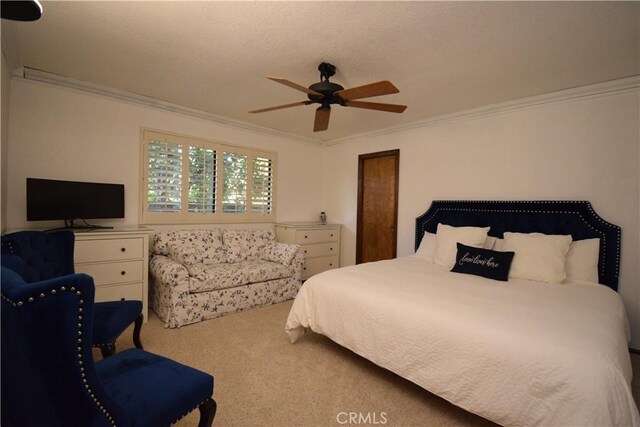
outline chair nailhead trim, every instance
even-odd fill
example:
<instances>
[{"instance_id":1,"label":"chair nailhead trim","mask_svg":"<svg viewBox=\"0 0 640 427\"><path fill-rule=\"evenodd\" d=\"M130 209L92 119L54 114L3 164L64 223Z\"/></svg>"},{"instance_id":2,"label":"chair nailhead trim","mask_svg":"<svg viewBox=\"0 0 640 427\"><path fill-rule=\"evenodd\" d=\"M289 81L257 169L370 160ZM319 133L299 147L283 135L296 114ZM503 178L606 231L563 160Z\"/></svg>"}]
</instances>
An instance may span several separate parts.
<instances>
[{"instance_id":1,"label":"chair nailhead trim","mask_svg":"<svg viewBox=\"0 0 640 427\"><path fill-rule=\"evenodd\" d=\"M95 396L86 378L85 368L83 366L84 363L81 346L77 346L78 365L82 382L89 396L99 409L106 417L112 426L116 425L115 421L112 416L103 405ZM78 321L77 325L78 329L77 334L79 337L83 334L81 330L83 317L82 316L83 309L79 306L78 311ZM22 301L14 302L3 294L0 293L0 297L15 307L21 307L25 304ZM78 298L79 305L83 303L83 300L79 298L81 295L81 291L76 291L75 287L71 287L70 291L74 292ZM59 291L63 292L66 291L66 287L61 285ZM58 292L53 288L50 293L55 296ZM30 296L27 300L29 302L34 302L34 297ZM45 293L40 293L38 298L45 298ZM78 344L82 342L82 338L78 338Z\"/></svg>"},{"instance_id":2,"label":"chair nailhead trim","mask_svg":"<svg viewBox=\"0 0 640 427\"><path fill-rule=\"evenodd\" d=\"M109 342L105 343L95 343L94 342L93 347L108 346L112 345L115 343L113 342Z\"/></svg>"},{"instance_id":3,"label":"chair nailhead trim","mask_svg":"<svg viewBox=\"0 0 640 427\"><path fill-rule=\"evenodd\" d=\"M210 399L210 396L202 401L182 415L177 419L170 424L172 426L176 424L176 423L196 409L206 401Z\"/></svg>"}]
</instances>

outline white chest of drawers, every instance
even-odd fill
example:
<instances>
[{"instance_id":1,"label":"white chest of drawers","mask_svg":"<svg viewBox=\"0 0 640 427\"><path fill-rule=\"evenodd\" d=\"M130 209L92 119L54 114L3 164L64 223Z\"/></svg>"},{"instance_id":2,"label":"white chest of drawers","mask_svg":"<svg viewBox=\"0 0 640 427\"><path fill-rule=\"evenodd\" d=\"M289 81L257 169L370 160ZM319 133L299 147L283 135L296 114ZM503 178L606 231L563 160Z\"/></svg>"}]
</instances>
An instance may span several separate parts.
<instances>
[{"instance_id":1,"label":"white chest of drawers","mask_svg":"<svg viewBox=\"0 0 640 427\"><path fill-rule=\"evenodd\" d=\"M276 237L279 242L296 244L300 245L300 250L304 252L306 258L302 273L302 278L306 279L313 275L326 270L337 268L340 266L340 237L341 225L337 224L329 224L323 225L316 223L279 223L275 225L276 233Z\"/></svg>"},{"instance_id":2,"label":"white chest of drawers","mask_svg":"<svg viewBox=\"0 0 640 427\"><path fill-rule=\"evenodd\" d=\"M142 301L145 323L148 318L148 238L150 229L135 229L126 229L83 231L75 231L74 266L76 273L84 273L93 277L95 285L95 302L118 300L122 299Z\"/></svg>"}]
</instances>

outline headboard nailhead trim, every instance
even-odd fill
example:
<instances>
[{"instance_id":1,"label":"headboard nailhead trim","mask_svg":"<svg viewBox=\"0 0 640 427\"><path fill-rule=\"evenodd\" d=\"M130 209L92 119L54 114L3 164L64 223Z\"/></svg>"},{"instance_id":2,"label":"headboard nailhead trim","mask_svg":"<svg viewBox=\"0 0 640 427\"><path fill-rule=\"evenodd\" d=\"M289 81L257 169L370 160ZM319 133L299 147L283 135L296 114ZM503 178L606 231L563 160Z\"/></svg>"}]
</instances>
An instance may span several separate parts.
<instances>
[{"instance_id":1,"label":"headboard nailhead trim","mask_svg":"<svg viewBox=\"0 0 640 427\"><path fill-rule=\"evenodd\" d=\"M77 325L78 329L77 334L79 338L77 340L78 344L77 348L78 364L81 380L89 396L94 403L105 416L113 427L116 425L115 421L112 416L98 399L95 395L87 381L85 371L81 345L82 341L82 330L81 332L83 318L82 314L83 310L81 306L78 309L78 321ZM15 307L23 307L24 305L23 301L14 302L3 294L0 293L0 297ZM76 291L75 287L71 287L70 291L76 294L79 305L83 305L83 300L80 299L81 293L80 291ZM51 294L55 295L58 291L65 292L67 287L61 286L58 290L54 289L51 290ZM34 301L34 297L31 296L26 300L30 303ZM43 298L47 295L40 293L37 297Z\"/></svg>"},{"instance_id":2,"label":"headboard nailhead trim","mask_svg":"<svg viewBox=\"0 0 640 427\"><path fill-rule=\"evenodd\" d=\"M453 208L439 207L431 212L431 205L436 204L445 205L449 204L453 205L466 204L472 205L477 204L548 204L553 209L552 205L556 205L570 203L585 206L591 214L593 219L597 221L602 225L608 228L613 229L616 233L616 243L613 247L617 249L615 255L615 276L619 277L620 257L621 229L601 218L593 209L590 203L586 201L505 201L453 200L448 201L442 200L434 200L429 208L426 212L416 218L416 221L421 221L423 226L432 221L439 211L483 212L525 213L546 214L570 214L575 215L589 228L601 236L602 248L602 255L599 261L599 273L604 276L606 267L605 261L607 257L607 241L606 236L602 231L595 228L582 216L581 212L571 210L539 210L517 209L484 209L462 208L457 207ZM420 241L425 230L416 228L415 233L415 242ZM426 220L421 220L427 216Z\"/></svg>"}]
</instances>

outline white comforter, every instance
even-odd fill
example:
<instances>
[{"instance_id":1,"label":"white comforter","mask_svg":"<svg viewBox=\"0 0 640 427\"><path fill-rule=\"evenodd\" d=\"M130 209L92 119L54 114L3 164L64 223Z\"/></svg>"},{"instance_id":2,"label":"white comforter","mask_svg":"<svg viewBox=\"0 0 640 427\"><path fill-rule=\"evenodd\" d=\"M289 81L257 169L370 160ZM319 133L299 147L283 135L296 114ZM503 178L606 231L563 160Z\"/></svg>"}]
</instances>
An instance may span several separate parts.
<instances>
[{"instance_id":1,"label":"white comforter","mask_svg":"<svg viewBox=\"0 0 640 427\"><path fill-rule=\"evenodd\" d=\"M620 295L602 285L572 283L553 285L521 280L502 282L451 272L413 256L332 270L313 276L304 284L295 300L286 324L286 331L293 343L302 336L306 327L326 336L341 345L467 410L504 425L612 425L639 426L640 420L630 387L632 372L627 346L629 334L628 323Z\"/></svg>"}]
</instances>

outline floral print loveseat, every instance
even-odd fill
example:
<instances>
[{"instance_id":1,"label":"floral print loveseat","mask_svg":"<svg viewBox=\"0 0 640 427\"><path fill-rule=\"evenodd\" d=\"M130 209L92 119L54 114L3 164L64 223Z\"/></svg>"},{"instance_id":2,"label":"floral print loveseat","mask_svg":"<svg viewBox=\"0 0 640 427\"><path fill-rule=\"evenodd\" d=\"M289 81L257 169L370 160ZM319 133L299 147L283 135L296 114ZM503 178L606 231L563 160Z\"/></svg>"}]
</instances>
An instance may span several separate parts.
<instances>
[{"instance_id":1,"label":"floral print loveseat","mask_svg":"<svg viewBox=\"0 0 640 427\"><path fill-rule=\"evenodd\" d=\"M273 231L258 230L214 229L197 229L155 233L153 239L149 264L150 280L150 306L165 323L166 327L173 328L217 317L255 307L277 303L294 298L301 285L301 276L304 257L298 246L276 242Z\"/></svg>"}]
</instances>

